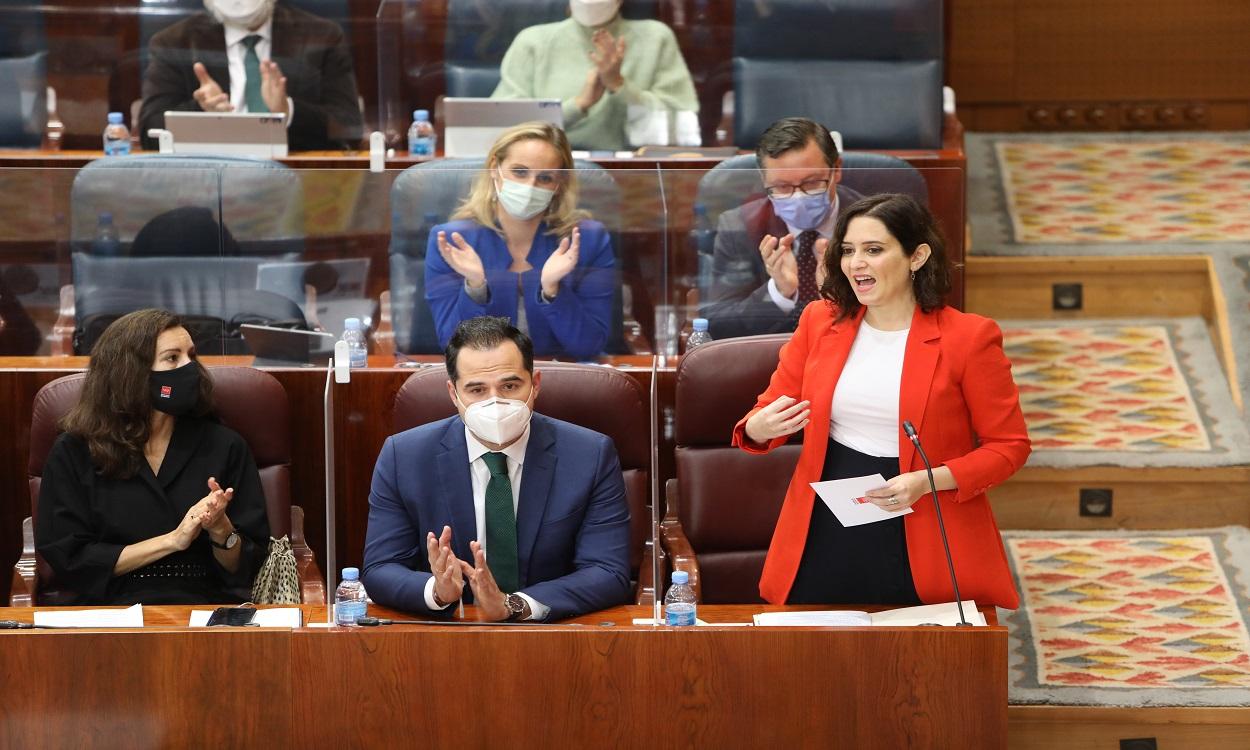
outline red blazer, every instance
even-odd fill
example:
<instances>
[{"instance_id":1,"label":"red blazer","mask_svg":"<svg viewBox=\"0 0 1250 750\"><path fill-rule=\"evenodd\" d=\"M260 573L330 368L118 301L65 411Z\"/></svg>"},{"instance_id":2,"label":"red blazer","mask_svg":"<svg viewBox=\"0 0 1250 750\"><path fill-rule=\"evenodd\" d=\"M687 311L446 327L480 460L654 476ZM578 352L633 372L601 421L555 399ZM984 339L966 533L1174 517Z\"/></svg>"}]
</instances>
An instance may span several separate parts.
<instances>
[{"instance_id":1,"label":"red blazer","mask_svg":"<svg viewBox=\"0 0 1250 750\"><path fill-rule=\"evenodd\" d=\"M916 309L906 344L899 399L900 473L923 469L923 462L901 428L902 420L913 422L933 466L947 465L959 489L938 492L962 598L1013 609L1019 604L999 534L985 491L1007 479L1025 463L1031 446L998 326L989 319L944 307L927 314ZM773 535L760 582L760 596L772 603L785 603L801 559L816 494L809 484L820 480L826 452L834 391L866 310L835 324L832 304L818 301L805 308L794 336L781 350L779 364L766 391L757 399L757 410L782 395L811 400L810 422L805 429L802 451ZM911 570L918 595L927 604L954 600L931 497L916 502L904 519ZM746 439L746 416L734 427L733 444L749 452L764 453L787 442L783 436L762 447Z\"/></svg>"}]
</instances>

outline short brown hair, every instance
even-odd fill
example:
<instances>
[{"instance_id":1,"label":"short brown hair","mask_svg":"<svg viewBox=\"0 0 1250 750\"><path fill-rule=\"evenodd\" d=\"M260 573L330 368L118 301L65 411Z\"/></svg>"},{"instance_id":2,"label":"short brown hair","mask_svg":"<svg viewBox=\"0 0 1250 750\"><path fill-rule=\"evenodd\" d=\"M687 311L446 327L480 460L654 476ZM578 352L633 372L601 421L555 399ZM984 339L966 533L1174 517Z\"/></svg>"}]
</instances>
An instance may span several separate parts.
<instances>
[{"instance_id":1,"label":"short brown hair","mask_svg":"<svg viewBox=\"0 0 1250 750\"><path fill-rule=\"evenodd\" d=\"M829 167L837 167L840 157L837 146L829 130L823 125L811 119L802 117L789 117L776 121L769 126L760 137L756 151L758 164L762 170L764 157L776 158L789 151L804 148L810 142L815 142L820 149Z\"/></svg>"},{"instance_id":2,"label":"short brown hair","mask_svg":"<svg viewBox=\"0 0 1250 750\"><path fill-rule=\"evenodd\" d=\"M945 305L945 298L951 287L951 268L946 254L944 239L931 212L909 195L897 193L886 193L863 198L850 206L840 215L824 258L826 276L819 295L836 307L838 321L852 317L861 306L848 280L841 270L841 247L851 221L862 216L878 219L900 244L906 257L911 257L921 244L928 244L931 252L924 265L915 271L912 286L917 303L925 313Z\"/></svg>"},{"instance_id":3,"label":"short brown hair","mask_svg":"<svg viewBox=\"0 0 1250 750\"><path fill-rule=\"evenodd\" d=\"M144 447L150 435L152 407L149 383L159 335L167 330L183 326L182 318L165 310L147 309L127 314L110 324L95 343L79 400L61 421L61 429L86 441L93 462L103 475L110 478L129 478L137 473L144 458ZM204 367L193 357L195 366L200 368L200 393L193 415L202 416L212 411L212 381Z\"/></svg>"}]
</instances>

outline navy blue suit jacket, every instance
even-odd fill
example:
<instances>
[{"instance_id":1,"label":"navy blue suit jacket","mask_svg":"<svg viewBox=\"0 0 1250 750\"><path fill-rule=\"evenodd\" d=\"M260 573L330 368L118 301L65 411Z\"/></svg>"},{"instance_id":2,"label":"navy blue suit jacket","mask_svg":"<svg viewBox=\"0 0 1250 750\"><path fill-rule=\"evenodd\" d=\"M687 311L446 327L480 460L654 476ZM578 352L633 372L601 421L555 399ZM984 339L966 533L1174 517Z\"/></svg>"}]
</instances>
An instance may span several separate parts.
<instances>
[{"instance_id":1,"label":"navy blue suit jacket","mask_svg":"<svg viewBox=\"0 0 1250 750\"><path fill-rule=\"evenodd\" d=\"M517 533L521 591L552 609L547 618L555 620L625 603L629 596L629 515L620 465L613 442L603 434L535 413L523 468L517 514ZM457 416L404 431L387 439L376 464L370 496L370 511L365 552L364 584L372 600L387 607L429 614L423 591L430 576L426 544L427 532L441 533L443 526L451 526L453 551L459 559L472 563L469 543L477 537L464 422ZM471 602L471 590L465 585L466 600Z\"/></svg>"},{"instance_id":2,"label":"navy blue suit jacket","mask_svg":"<svg viewBox=\"0 0 1250 750\"><path fill-rule=\"evenodd\" d=\"M580 360L595 359L604 351L612 323L613 294L618 281L610 237L603 224L585 219L579 223L580 247L577 267L560 282L558 295L548 304L540 303L541 270L562 239L548 233L545 222L539 225L527 258L533 269L521 273L522 299L535 354L542 356L562 356ZM428 238L425 272L426 294L441 348L446 346L460 321L484 315L507 317L515 323L518 309L517 275L508 271L512 261L504 238L495 230L465 218L433 227ZM476 303L464 290L464 279L449 266L438 251L437 232L445 230L449 242L453 232L459 232L480 256L491 292L485 305Z\"/></svg>"}]
</instances>

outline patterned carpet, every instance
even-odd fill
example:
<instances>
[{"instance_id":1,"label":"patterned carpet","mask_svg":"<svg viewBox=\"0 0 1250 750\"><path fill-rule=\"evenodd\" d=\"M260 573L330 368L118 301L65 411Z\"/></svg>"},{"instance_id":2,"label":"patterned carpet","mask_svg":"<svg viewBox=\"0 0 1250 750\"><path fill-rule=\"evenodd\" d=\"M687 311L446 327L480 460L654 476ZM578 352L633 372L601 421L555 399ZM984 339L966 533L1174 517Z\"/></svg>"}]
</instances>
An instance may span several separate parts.
<instances>
[{"instance_id":1,"label":"patterned carpet","mask_svg":"<svg viewBox=\"0 0 1250 750\"><path fill-rule=\"evenodd\" d=\"M1009 695L1011 703L1057 703L1071 705L1234 705L1250 703L1250 634L1247 630L1246 566L1250 561L1250 531L1239 526L1205 530L1116 532L1004 532L1004 541L1022 598L1021 609L1005 615L1011 641Z\"/></svg>"},{"instance_id":2,"label":"patterned carpet","mask_svg":"<svg viewBox=\"0 0 1250 750\"><path fill-rule=\"evenodd\" d=\"M1128 143L1111 141L1080 143L1004 141L995 144L1016 242L1024 243L1106 243L1217 242L1250 240L1250 144L1201 140L1179 141L1145 141Z\"/></svg>"},{"instance_id":3,"label":"patterned carpet","mask_svg":"<svg viewBox=\"0 0 1250 750\"><path fill-rule=\"evenodd\" d=\"M1120 465L1125 466L1208 466L1250 463L1250 437L1235 408L1203 322L1196 318L1134 321L1086 320L1080 322L1038 321L1000 321L1034 451L1029 463L1034 466Z\"/></svg>"}]
</instances>

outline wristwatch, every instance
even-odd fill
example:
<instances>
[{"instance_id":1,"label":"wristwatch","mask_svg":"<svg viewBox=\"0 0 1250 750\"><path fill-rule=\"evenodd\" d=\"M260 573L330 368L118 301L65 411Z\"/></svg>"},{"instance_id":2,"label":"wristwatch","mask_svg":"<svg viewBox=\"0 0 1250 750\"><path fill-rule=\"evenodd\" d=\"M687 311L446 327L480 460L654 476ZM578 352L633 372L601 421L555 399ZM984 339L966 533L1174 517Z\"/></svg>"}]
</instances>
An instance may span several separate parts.
<instances>
[{"instance_id":1,"label":"wristwatch","mask_svg":"<svg viewBox=\"0 0 1250 750\"><path fill-rule=\"evenodd\" d=\"M517 593L510 593L505 596L505 605L509 614L507 620L512 621L521 619L526 609L526 600Z\"/></svg>"},{"instance_id":2,"label":"wristwatch","mask_svg":"<svg viewBox=\"0 0 1250 750\"><path fill-rule=\"evenodd\" d=\"M231 550L237 545L240 540L240 535L235 528L227 537L224 543L218 543L210 537L210 542L215 548L226 550Z\"/></svg>"}]
</instances>

